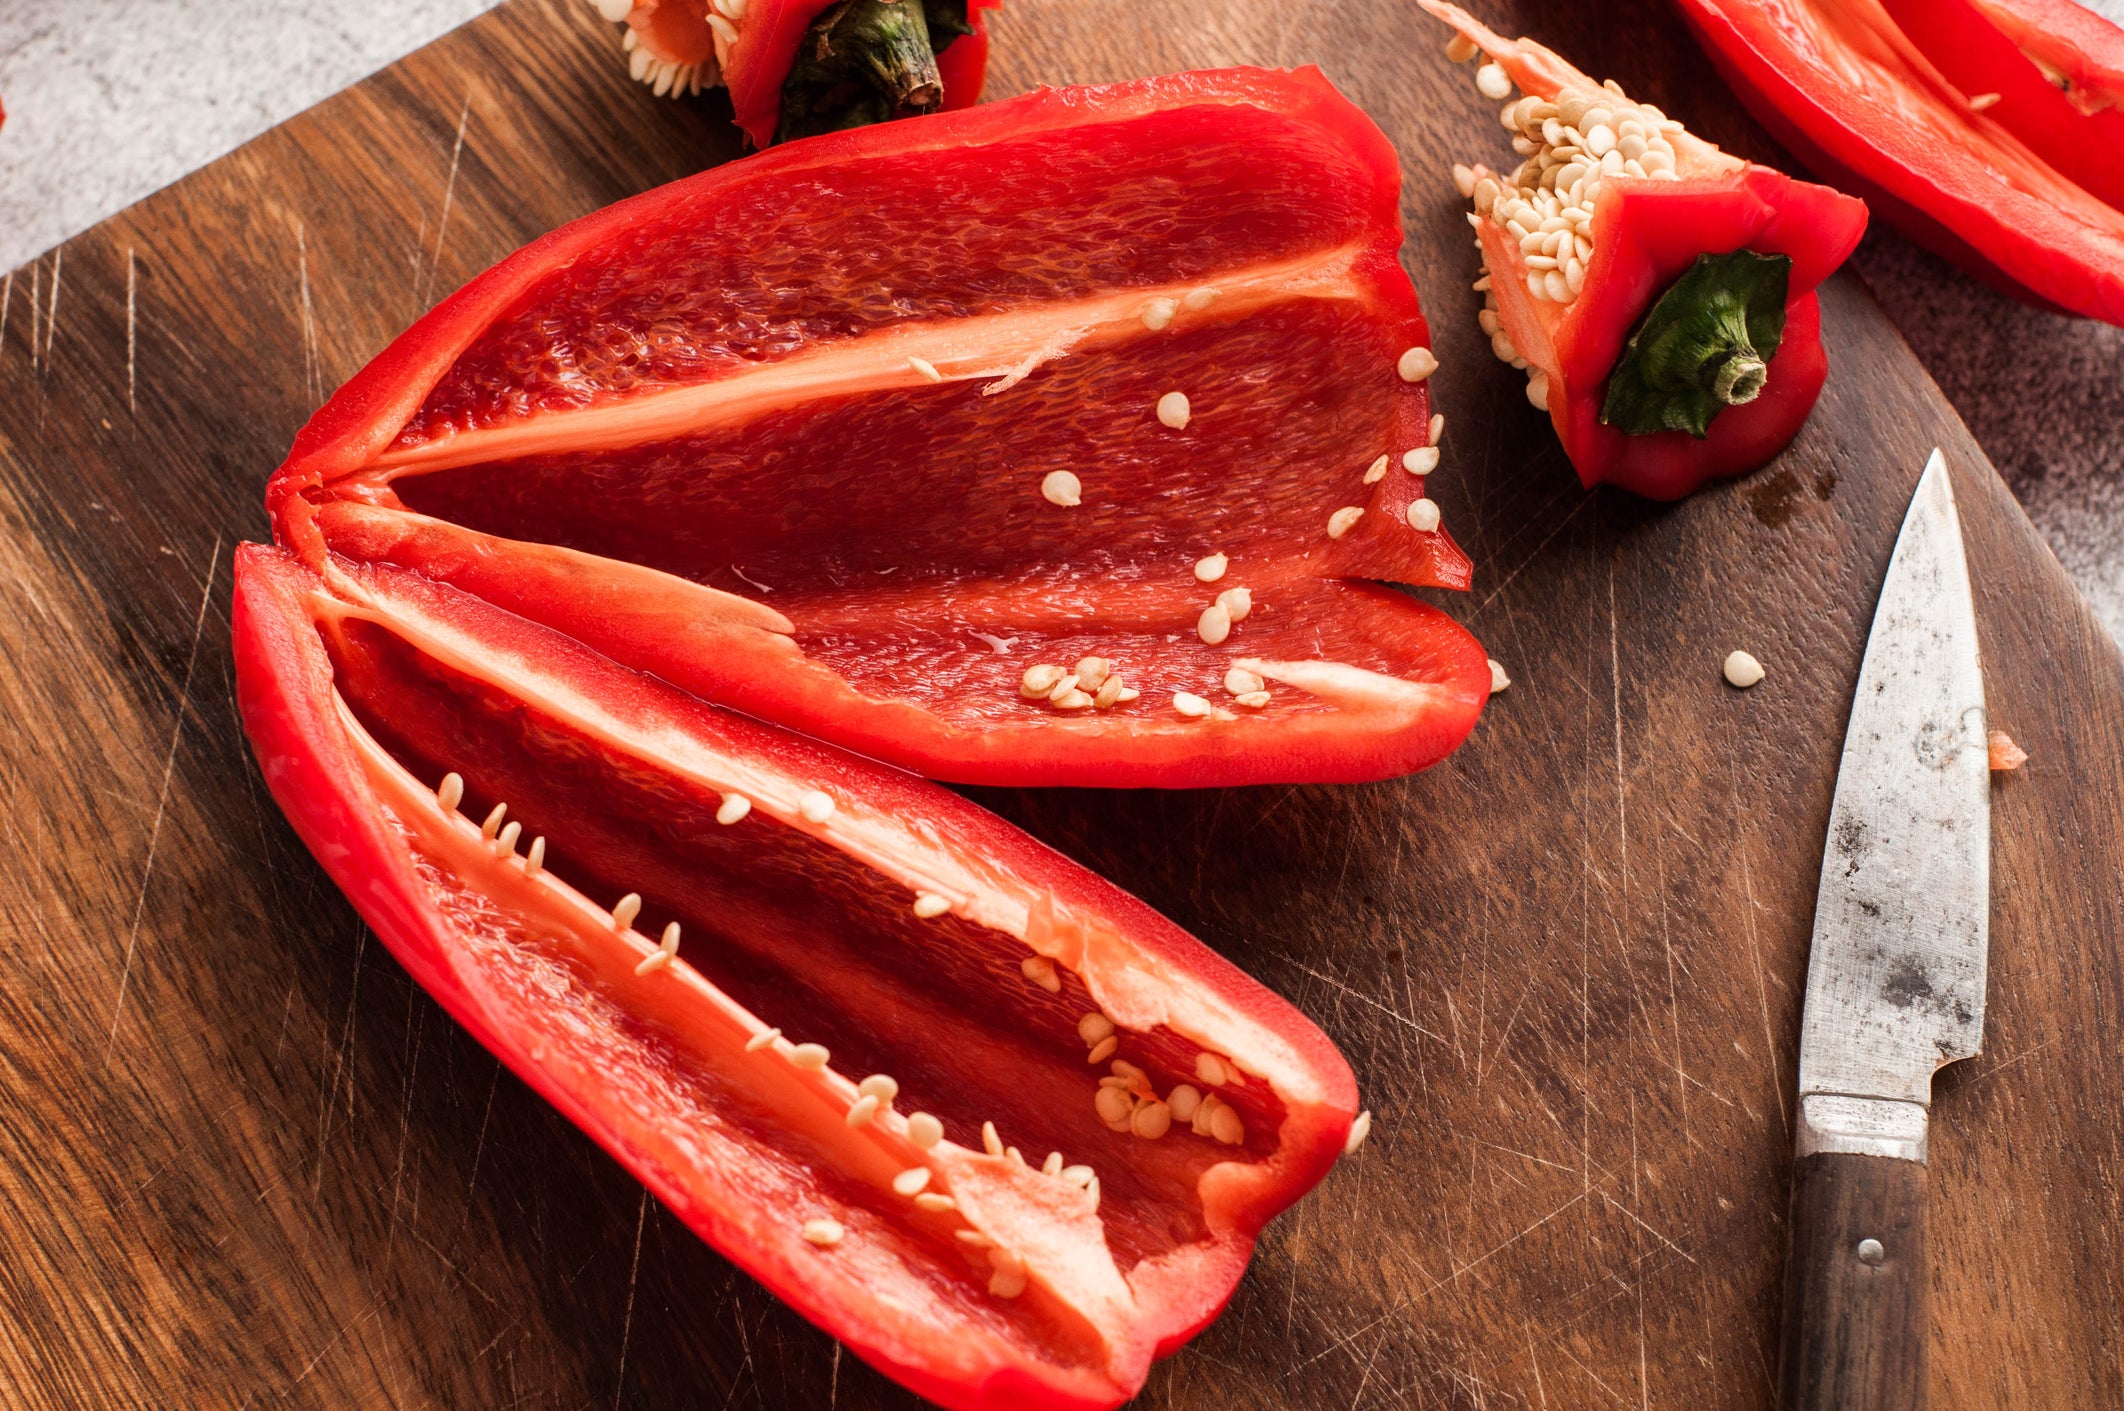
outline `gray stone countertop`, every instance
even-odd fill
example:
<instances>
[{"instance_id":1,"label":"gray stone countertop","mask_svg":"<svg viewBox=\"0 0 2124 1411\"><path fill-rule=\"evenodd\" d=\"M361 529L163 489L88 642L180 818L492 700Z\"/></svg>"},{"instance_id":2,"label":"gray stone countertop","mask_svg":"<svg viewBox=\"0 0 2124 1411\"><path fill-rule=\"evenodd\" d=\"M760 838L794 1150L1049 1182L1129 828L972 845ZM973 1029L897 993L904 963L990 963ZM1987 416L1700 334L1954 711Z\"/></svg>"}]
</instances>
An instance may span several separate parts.
<instances>
[{"instance_id":1,"label":"gray stone countertop","mask_svg":"<svg viewBox=\"0 0 2124 1411\"><path fill-rule=\"evenodd\" d=\"M0 134L0 271L13 268L482 11L492 0L367 0L355 5L308 7L249 0L80 0L69 6L0 5L0 95L10 115ZM2006 300L1877 224L1854 261L2114 635L2124 640L2124 328L2063 318ZM2092 0L2090 7L2124 21L2124 0Z\"/></svg>"}]
</instances>

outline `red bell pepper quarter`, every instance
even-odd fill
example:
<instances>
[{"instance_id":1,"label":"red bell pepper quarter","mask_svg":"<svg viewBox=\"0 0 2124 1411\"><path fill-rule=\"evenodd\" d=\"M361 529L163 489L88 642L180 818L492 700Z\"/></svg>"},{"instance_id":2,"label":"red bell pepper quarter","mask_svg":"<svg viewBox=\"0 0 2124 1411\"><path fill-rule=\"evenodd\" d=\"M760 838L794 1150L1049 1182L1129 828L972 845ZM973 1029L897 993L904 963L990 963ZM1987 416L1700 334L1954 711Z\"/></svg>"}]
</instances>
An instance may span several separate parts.
<instances>
[{"instance_id":1,"label":"red bell pepper quarter","mask_svg":"<svg viewBox=\"0 0 2124 1411\"><path fill-rule=\"evenodd\" d=\"M305 429L267 491L277 537L315 569L330 555L399 565L456 586L699 696L933 777L978 783L1176 786L1385 778L1434 763L1468 734L1489 692L1486 654L1449 616L1381 583L1466 587L1470 567L1422 491L1431 466L1428 331L1399 260L1398 165L1384 136L1315 71L1228 70L1034 94L974 109L795 142L621 203L535 241L440 305L347 384Z\"/></svg>"},{"instance_id":2,"label":"red bell pepper quarter","mask_svg":"<svg viewBox=\"0 0 2124 1411\"><path fill-rule=\"evenodd\" d=\"M1505 97L1515 83L1526 95L1506 103L1502 118L1525 162L1502 176L1480 166L1456 168L1483 254L1484 328L1498 357L1529 372L1528 400L1547 411L1583 484L1611 483L1655 499L1678 499L1708 480L1752 471L1780 452L1804 424L1827 374L1814 289L1848 257L1865 229L1865 206L1853 198L1726 155L1656 109L1596 82L1536 42L1501 38L1450 4L1424 0L1425 7L1459 31L1449 51L1458 60L1485 53L1486 96Z\"/></svg>"},{"instance_id":3,"label":"red bell pepper quarter","mask_svg":"<svg viewBox=\"0 0 2124 1411\"><path fill-rule=\"evenodd\" d=\"M1149 1363L1206 1324L1231 1296L1261 1224L1319 1180L1343 1151L1356 1105L1352 1075L1329 1041L1299 1014L1139 902L945 789L709 705L454 587L403 569L247 545L239 551L234 621L239 707L273 794L315 855L410 974L500 1059L622 1162L697 1233L866 1360L919 1393L952 1408L1111 1408L1140 1388Z\"/></svg>"},{"instance_id":4,"label":"red bell pepper quarter","mask_svg":"<svg viewBox=\"0 0 2124 1411\"><path fill-rule=\"evenodd\" d=\"M2124 324L2124 211L2075 179L2074 172L2113 194L2119 169L2114 146L2098 146L2118 90L2093 80L2115 69L2116 43L2108 41L2108 61L2088 58L2079 66L2091 108L2084 126L2066 130L2057 111L2036 107L2023 61L1990 45L1963 50L1977 32L1951 8L1907 35L1881 0L1676 0L1685 17L1732 87L1767 128L1815 171L1865 199L1909 236L2016 297L2078 315ZM1994 12L2044 18L2065 8L2022 1ZM2097 47L2092 26L2066 31ZM1965 93L1943 66L1983 91ZM2061 147L2077 141L2087 148L2075 157Z\"/></svg>"},{"instance_id":5,"label":"red bell pepper quarter","mask_svg":"<svg viewBox=\"0 0 2124 1411\"><path fill-rule=\"evenodd\" d=\"M907 115L969 107L978 99L985 73L987 40L983 10L996 7L1001 0L771 0L599 0L602 13L625 24L632 76L663 94L685 95L721 83L730 91L735 119L756 145Z\"/></svg>"}]
</instances>

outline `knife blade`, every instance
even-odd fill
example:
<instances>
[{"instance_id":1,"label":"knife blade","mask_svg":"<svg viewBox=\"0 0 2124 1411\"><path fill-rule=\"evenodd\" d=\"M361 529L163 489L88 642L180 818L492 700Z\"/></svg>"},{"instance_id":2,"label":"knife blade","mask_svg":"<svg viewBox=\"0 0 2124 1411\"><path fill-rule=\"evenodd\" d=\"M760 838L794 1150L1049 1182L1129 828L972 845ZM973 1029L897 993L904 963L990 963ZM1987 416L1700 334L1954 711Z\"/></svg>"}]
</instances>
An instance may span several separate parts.
<instances>
[{"instance_id":1,"label":"knife blade","mask_svg":"<svg viewBox=\"0 0 2124 1411\"><path fill-rule=\"evenodd\" d=\"M1799 1111L1781 1367L1781 1404L1793 1411L1908 1411L1925 1405L1927 1152L1932 1077L1941 1065L1975 1054L1981 1045L1988 947L1989 779L1984 700L1973 604L1956 506L1942 454L1934 449L1906 514L1875 613L1843 746L1818 888L1800 1043Z\"/></svg>"}]
</instances>

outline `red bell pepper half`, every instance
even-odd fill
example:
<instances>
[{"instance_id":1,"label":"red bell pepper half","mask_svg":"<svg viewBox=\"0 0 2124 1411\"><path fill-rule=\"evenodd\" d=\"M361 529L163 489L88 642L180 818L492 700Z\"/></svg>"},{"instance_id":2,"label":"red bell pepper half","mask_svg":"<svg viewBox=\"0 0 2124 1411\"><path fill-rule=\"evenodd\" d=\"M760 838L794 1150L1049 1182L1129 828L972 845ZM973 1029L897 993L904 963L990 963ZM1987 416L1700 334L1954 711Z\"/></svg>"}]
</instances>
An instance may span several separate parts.
<instances>
[{"instance_id":1,"label":"red bell pepper half","mask_svg":"<svg viewBox=\"0 0 2124 1411\"><path fill-rule=\"evenodd\" d=\"M1828 372L1814 288L1848 257L1865 229L1865 206L1857 200L1723 153L1656 109L1596 82L1533 40L1504 40L1452 5L1425 0L1425 7L1458 30L1450 54L1489 57L1477 81L1501 99L1515 83L1526 95L1506 103L1502 118L1525 162L1501 176L1481 166L1455 168L1484 257L1482 324L1498 357L1529 372L1528 400L1547 411L1583 484L1611 483L1655 499L1678 499L1709 479L1740 474L1767 463L1798 433Z\"/></svg>"},{"instance_id":2,"label":"red bell pepper half","mask_svg":"<svg viewBox=\"0 0 2124 1411\"><path fill-rule=\"evenodd\" d=\"M1353 1077L1329 1041L1299 1014L1137 901L946 790L712 706L456 588L407 570L246 544L239 552L234 624L240 710L273 794L312 851L412 976L499 1058L629 1168L686 1224L857 1354L918 1393L953 1408L1111 1408L1140 1388L1149 1363L1206 1324L1231 1296L1261 1224L1316 1182L1343 1151L1355 1106Z\"/></svg>"},{"instance_id":3,"label":"red bell pepper half","mask_svg":"<svg viewBox=\"0 0 2124 1411\"><path fill-rule=\"evenodd\" d=\"M267 491L278 539L316 569L330 556L398 565L455 586L691 693L929 776L977 783L1175 786L1385 778L1436 762L1470 731L1490 688L1484 650L1445 614L1381 583L1466 587L1470 567L1422 490L1433 466L1427 327L1399 261L1398 166L1385 137L1316 73L1233 70L1034 94L974 109L795 142L610 207L525 247L432 311L344 387L306 428Z\"/></svg>"},{"instance_id":4,"label":"red bell pepper half","mask_svg":"<svg viewBox=\"0 0 2124 1411\"><path fill-rule=\"evenodd\" d=\"M2073 6L2029 0L1986 4L1984 11L2019 34L1986 36L1963 0L1916 0L1891 7L1878 0L1677 0L1680 9L1720 70L1758 119L1811 168L1865 199L1911 237L2016 297L2078 315L2124 324L2124 209L2115 204L2124 169L2116 155L2116 105L2124 46L2113 26L2067 16ZM2038 90L2046 67L2064 81L2047 100Z\"/></svg>"},{"instance_id":5,"label":"red bell pepper half","mask_svg":"<svg viewBox=\"0 0 2124 1411\"><path fill-rule=\"evenodd\" d=\"M908 115L969 107L980 97L988 41L982 11L997 6L1001 0L718 0L599 0L602 13L626 24L625 42L633 76L662 94L685 95L722 82L731 94L735 119L759 148L775 141Z\"/></svg>"}]
</instances>

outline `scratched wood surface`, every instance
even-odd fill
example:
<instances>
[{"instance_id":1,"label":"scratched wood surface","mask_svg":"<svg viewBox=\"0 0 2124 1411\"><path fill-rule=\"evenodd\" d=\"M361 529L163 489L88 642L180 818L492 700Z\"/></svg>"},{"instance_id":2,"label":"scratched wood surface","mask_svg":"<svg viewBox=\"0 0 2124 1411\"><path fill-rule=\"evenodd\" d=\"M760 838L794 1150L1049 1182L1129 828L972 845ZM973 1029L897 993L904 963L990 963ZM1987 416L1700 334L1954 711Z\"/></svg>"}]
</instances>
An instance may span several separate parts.
<instances>
[{"instance_id":1,"label":"scratched wood surface","mask_svg":"<svg viewBox=\"0 0 2124 1411\"><path fill-rule=\"evenodd\" d=\"M1848 695L1895 524L1927 447L1946 446L1969 529L1994 716L2033 756L1996 790L1992 989L1986 1052L1939 1082L1932 1176L1934 1405L1968 1408L2124 1405L2116 1066L2124 1028L2120 664L2058 568L1862 287L1841 279L1824 296L1834 378L1807 432L1776 467L1668 509L1578 489L1546 429L1472 328L1474 255L1444 168L1458 154L1499 155L1504 135L1412 7L1347 0L1017 0L1000 22L995 91L1225 62L1320 62L1398 141L1408 172L1409 265L1437 328L1448 461L1433 490L1479 567L1476 590L1448 601L1516 678L1460 753L1426 776L1374 786L1165 794L983 794L984 800L1142 893L1305 1008L1342 1043L1379 1118L1371 1145L1270 1231L1227 1316L1153 1375L1142 1404L1173 1408L1767 1406L1771 1403L1798 1013L1812 890ZM622 79L610 31L568 0L519 0L10 276L0 294L0 939L0 1406L901 1407L911 1403L703 1246L445 1019L378 948L275 814L235 723L227 636L231 547L263 532L259 488L309 410L430 302L522 241L576 214L737 152L717 103L660 104ZM1738 150L1774 155L1659 10L1630 4L1556 17L1534 31ZM1717 681L1731 646L1762 657L1770 677L1745 695Z\"/></svg>"}]
</instances>

